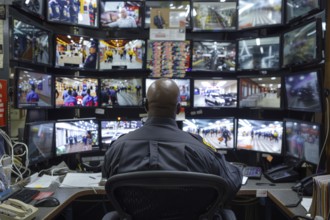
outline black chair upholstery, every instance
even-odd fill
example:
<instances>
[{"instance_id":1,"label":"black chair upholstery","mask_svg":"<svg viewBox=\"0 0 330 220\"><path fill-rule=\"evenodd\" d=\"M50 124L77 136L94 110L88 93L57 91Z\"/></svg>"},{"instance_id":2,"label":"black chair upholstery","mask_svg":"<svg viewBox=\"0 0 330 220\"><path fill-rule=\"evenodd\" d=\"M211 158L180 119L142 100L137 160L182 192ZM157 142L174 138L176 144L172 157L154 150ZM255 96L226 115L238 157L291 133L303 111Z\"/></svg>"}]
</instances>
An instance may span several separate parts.
<instances>
[{"instance_id":1,"label":"black chair upholstery","mask_svg":"<svg viewBox=\"0 0 330 220\"><path fill-rule=\"evenodd\" d=\"M105 185L105 189L110 201L122 219L129 220L161 220L165 219L176 220L207 220L211 219L215 212L223 206L227 198L228 186L226 181L219 176L209 174L178 171L142 171L115 175L109 178Z\"/></svg>"}]
</instances>

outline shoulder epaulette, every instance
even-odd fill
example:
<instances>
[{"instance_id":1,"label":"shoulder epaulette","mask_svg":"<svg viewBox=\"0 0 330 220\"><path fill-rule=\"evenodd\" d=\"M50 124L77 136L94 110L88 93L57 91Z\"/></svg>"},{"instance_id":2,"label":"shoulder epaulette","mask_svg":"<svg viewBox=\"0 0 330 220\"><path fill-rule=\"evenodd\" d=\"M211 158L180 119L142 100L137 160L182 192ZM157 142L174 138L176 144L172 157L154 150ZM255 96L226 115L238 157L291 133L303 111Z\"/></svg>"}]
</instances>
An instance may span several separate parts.
<instances>
[{"instance_id":1,"label":"shoulder epaulette","mask_svg":"<svg viewBox=\"0 0 330 220\"><path fill-rule=\"evenodd\" d=\"M207 140L203 138L199 135L197 134L195 134L188 132L190 135L196 139L201 142L205 145L209 147L212 151L216 152L217 151L215 147L210 144L210 143L206 141Z\"/></svg>"}]
</instances>

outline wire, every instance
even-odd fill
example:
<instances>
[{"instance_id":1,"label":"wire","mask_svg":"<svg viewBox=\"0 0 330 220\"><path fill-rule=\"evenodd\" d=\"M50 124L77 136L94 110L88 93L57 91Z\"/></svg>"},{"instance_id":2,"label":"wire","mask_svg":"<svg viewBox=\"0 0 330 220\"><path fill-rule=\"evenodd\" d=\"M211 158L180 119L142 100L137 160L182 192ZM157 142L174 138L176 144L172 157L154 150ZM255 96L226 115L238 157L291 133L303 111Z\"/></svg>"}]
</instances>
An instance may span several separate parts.
<instances>
[{"instance_id":1,"label":"wire","mask_svg":"<svg viewBox=\"0 0 330 220\"><path fill-rule=\"evenodd\" d=\"M322 155L326 147L327 139L328 141L329 131L329 118L330 120L329 115L329 101L327 96L326 98L326 119L325 121L327 122L326 127L326 133L323 145L320 153L319 160L316 170L315 174L316 173L317 174L319 170L320 163L321 161Z\"/></svg>"}]
</instances>

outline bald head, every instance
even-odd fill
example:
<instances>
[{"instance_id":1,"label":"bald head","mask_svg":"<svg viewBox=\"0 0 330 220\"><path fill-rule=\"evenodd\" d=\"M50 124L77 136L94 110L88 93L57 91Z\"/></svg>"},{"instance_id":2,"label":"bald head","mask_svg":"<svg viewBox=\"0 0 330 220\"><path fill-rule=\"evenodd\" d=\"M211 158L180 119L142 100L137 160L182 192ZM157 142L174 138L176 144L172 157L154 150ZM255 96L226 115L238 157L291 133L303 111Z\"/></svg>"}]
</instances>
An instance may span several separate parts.
<instances>
[{"instance_id":1,"label":"bald head","mask_svg":"<svg viewBox=\"0 0 330 220\"><path fill-rule=\"evenodd\" d=\"M179 110L179 101L178 103L180 93L179 89L177 85L173 80L165 78L161 78L152 83L147 92L148 107L147 105L148 116L162 117L166 117L175 118Z\"/></svg>"}]
</instances>

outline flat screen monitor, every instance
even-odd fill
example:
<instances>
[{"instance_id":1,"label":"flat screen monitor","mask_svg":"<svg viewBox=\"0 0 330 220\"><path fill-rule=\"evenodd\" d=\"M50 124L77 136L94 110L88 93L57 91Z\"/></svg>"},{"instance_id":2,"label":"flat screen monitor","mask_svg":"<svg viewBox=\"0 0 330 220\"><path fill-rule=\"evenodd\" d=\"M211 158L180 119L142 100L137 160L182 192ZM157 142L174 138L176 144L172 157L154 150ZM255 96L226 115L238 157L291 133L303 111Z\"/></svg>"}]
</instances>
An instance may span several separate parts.
<instances>
[{"instance_id":1,"label":"flat screen monitor","mask_svg":"<svg viewBox=\"0 0 330 220\"><path fill-rule=\"evenodd\" d=\"M50 22L70 25L73 26L78 26L96 28L98 27L98 19L99 15L98 0L83 0L85 1L77 0L64 1L52 0L47 0L47 20Z\"/></svg>"},{"instance_id":2,"label":"flat screen monitor","mask_svg":"<svg viewBox=\"0 0 330 220\"><path fill-rule=\"evenodd\" d=\"M283 125L283 121L269 120L261 120L245 119L239 118L237 125L237 149L253 151L266 153L271 154L282 154Z\"/></svg>"},{"instance_id":3,"label":"flat screen monitor","mask_svg":"<svg viewBox=\"0 0 330 220\"><path fill-rule=\"evenodd\" d=\"M321 10L320 0L309 0L303 1L291 0L287 0L286 3L286 22L288 23L294 20L300 19L307 16Z\"/></svg>"},{"instance_id":4,"label":"flat screen monitor","mask_svg":"<svg viewBox=\"0 0 330 220\"><path fill-rule=\"evenodd\" d=\"M55 138L56 154L57 156L67 154L89 152L87 151L99 150L99 122L95 119L76 119L78 120L57 121L55 124Z\"/></svg>"},{"instance_id":5,"label":"flat screen monitor","mask_svg":"<svg viewBox=\"0 0 330 220\"><path fill-rule=\"evenodd\" d=\"M193 31L222 31L237 30L237 0L231 0L229 1L203 1L193 2L192 10L191 15L192 13Z\"/></svg>"},{"instance_id":6,"label":"flat screen monitor","mask_svg":"<svg viewBox=\"0 0 330 220\"><path fill-rule=\"evenodd\" d=\"M40 18L40 19L44 19L45 18L44 11L44 6L45 8L44 1L42 0L20 0L16 2L14 1L13 0L13 5L15 5L22 9L23 10L31 14Z\"/></svg>"},{"instance_id":7,"label":"flat screen monitor","mask_svg":"<svg viewBox=\"0 0 330 220\"><path fill-rule=\"evenodd\" d=\"M151 70L150 77L184 77L187 71L190 67L190 41L161 41L149 40L147 44L147 68Z\"/></svg>"},{"instance_id":8,"label":"flat screen monitor","mask_svg":"<svg viewBox=\"0 0 330 220\"><path fill-rule=\"evenodd\" d=\"M104 79L101 79L101 89L99 99L100 106L105 107L121 107L128 106L135 107L143 105L142 100L143 100L142 89L142 78L108 78Z\"/></svg>"},{"instance_id":9,"label":"flat screen monitor","mask_svg":"<svg viewBox=\"0 0 330 220\"><path fill-rule=\"evenodd\" d=\"M55 63L55 67L63 67L68 68L77 69L98 70L98 40L88 37L81 36L75 35L67 35L57 34L55 38L56 38Z\"/></svg>"},{"instance_id":10,"label":"flat screen monitor","mask_svg":"<svg viewBox=\"0 0 330 220\"><path fill-rule=\"evenodd\" d=\"M113 141L117 140L117 138L121 136L137 129L143 126L143 124L141 120L127 120L123 121L107 120L101 120L101 140L103 148L108 148Z\"/></svg>"},{"instance_id":11,"label":"flat screen monitor","mask_svg":"<svg viewBox=\"0 0 330 220\"><path fill-rule=\"evenodd\" d=\"M285 84L286 98L287 108L290 110L294 110L312 112L321 112L322 108L320 84L320 75L318 70L313 70L309 71L297 72L293 74L289 74L285 76Z\"/></svg>"},{"instance_id":12,"label":"flat screen monitor","mask_svg":"<svg viewBox=\"0 0 330 220\"><path fill-rule=\"evenodd\" d=\"M315 123L309 122L290 119L285 119L285 135L286 156L292 157L300 161L302 161L317 165L319 162L320 156L321 138L320 134L321 126L319 123Z\"/></svg>"},{"instance_id":13,"label":"flat screen monitor","mask_svg":"<svg viewBox=\"0 0 330 220\"><path fill-rule=\"evenodd\" d=\"M193 41L192 60L192 70L203 71L211 71L228 72L232 72L236 70L236 42L214 41Z\"/></svg>"},{"instance_id":14,"label":"flat screen monitor","mask_svg":"<svg viewBox=\"0 0 330 220\"><path fill-rule=\"evenodd\" d=\"M53 99L54 95L53 84L53 75L49 73L43 73L45 72L30 69L20 68L15 68L15 95L14 97L16 101L16 108L31 108L29 109L37 108L53 108Z\"/></svg>"},{"instance_id":15,"label":"flat screen monitor","mask_svg":"<svg viewBox=\"0 0 330 220\"><path fill-rule=\"evenodd\" d=\"M217 149L234 149L235 128L234 123L234 118L214 118L210 119L194 118L192 119L185 119L183 122L183 131L191 133L200 135L206 141L210 144Z\"/></svg>"},{"instance_id":16,"label":"flat screen monitor","mask_svg":"<svg viewBox=\"0 0 330 220\"><path fill-rule=\"evenodd\" d=\"M238 49L237 58L238 64L237 66L238 70L257 70L278 69L280 66L280 36L272 36L274 37L269 37L248 39L244 39L238 40Z\"/></svg>"},{"instance_id":17,"label":"flat screen monitor","mask_svg":"<svg viewBox=\"0 0 330 220\"><path fill-rule=\"evenodd\" d=\"M79 108L94 108L98 106L98 94L99 82L97 78L81 77L72 77L56 76L55 79L55 107Z\"/></svg>"},{"instance_id":18,"label":"flat screen monitor","mask_svg":"<svg viewBox=\"0 0 330 220\"><path fill-rule=\"evenodd\" d=\"M51 65L50 48L50 40L51 32L46 29L37 26L17 19L13 19L11 38L11 44L12 46L11 51L11 55L12 59L26 62L44 65Z\"/></svg>"},{"instance_id":19,"label":"flat screen monitor","mask_svg":"<svg viewBox=\"0 0 330 220\"><path fill-rule=\"evenodd\" d=\"M282 10L283 6L283 0L239 0L238 24L239 29L243 29L260 27L264 27L278 25L282 24L283 14Z\"/></svg>"},{"instance_id":20,"label":"flat screen monitor","mask_svg":"<svg viewBox=\"0 0 330 220\"><path fill-rule=\"evenodd\" d=\"M100 0L100 22L101 28L105 29L110 28L117 28L121 29L122 28L129 29L142 28L142 14L143 6L142 1L122 1Z\"/></svg>"},{"instance_id":21,"label":"flat screen monitor","mask_svg":"<svg viewBox=\"0 0 330 220\"><path fill-rule=\"evenodd\" d=\"M28 151L29 165L34 165L45 161L54 157L54 128L55 122L53 121L44 121L42 122L36 122L28 124L27 125L27 132L26 143L28 147Z\"/></svg>"},{"instance_id":22,"label":"flat screen monitor","mask_svg":"<svg viewBox=\"0 0 330 220\"><path fill-rule=\"evenodd\" d=\"M145 40L137 39L108 39L104 40L99 40L99 57L100 55L99 64L99 69L102 70L117 69L115 70L128 69L144 69L145 51Z\"/></svg>"},{"instance_id":23,"label":"flat screen monitor","mask_svg":"<svg viewBox=\"0 0 330 220\"><path fill-rule=\"evenodd\" d=\"M191 28L190 21L190 1L175 1L161 0L159 1L145 1L145 20L144 27L147 28L157 28L157 23L155 23L154 19L151 19L151 15L153 10L156 11L160 11L164 14L168 15L168 18L164 20L171 20L170 16L171 14L180 13L184 13L185 19L185 23L186 28ZM167 29L170 28L171 24L169 21L167 25L165 22L165 26L163 28ZM173 21L175 22L176 17L172 17Z\"/></svg>"},{"instance_id":24,"label":"flat screen monitor","mask_svg":"<svg viewBox=\"0 0 330 220\"><path fill-rule=\"evenodd\" d=\"M288 31L283 34L282 65L284 67L289 67L293 66L304 65L318 62L321 57L321 50L320 35L322 34L322 30L318 20L314 20L314 21L307 23L301 25L293 29Z\"/></svg>"},{"instance_id":25,"label":"flat screen monitor","mask_svg":"<svg viewBox=\"0 0 330 220\"><path fill-rule=\"evenodd\" d=\"M181 106L186 107L192 106L191 105L191 98L190 79L174 79L173 77L173 79L179 88L180 90L180 102ZM145 83L146 89L145 87L146 94L147 92L149 87L153 82L157 80L158 79L147 78Z\"/></svg>"},{"instance_id":26,"label":"flat screen monitor","mask_svg":"<svg viewBox=\"0 0 330 220\"><path fill-rule=\"evenodd\" d=\"M223 108L225 107L230 108L237 108L237 89L238 83L237 79L194 79L194 90L193 95L194 107L202 107Z\"/></svg>"},{"instance_id":27,"label":"flat screen monitor","mask_svg":"<svg viewBox=\"0 0 330 220\"><path fill-rule=\"evenodd\" d=\"M280 109L282 105L281 104L282 91L281 87L282 83L282 77L278 76L267 77L263 76L259 76L257 77L245 77L239 78L239 102L238 104L240 108L253 108Z\"/></svg>"}]
</instances>

